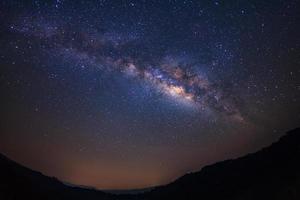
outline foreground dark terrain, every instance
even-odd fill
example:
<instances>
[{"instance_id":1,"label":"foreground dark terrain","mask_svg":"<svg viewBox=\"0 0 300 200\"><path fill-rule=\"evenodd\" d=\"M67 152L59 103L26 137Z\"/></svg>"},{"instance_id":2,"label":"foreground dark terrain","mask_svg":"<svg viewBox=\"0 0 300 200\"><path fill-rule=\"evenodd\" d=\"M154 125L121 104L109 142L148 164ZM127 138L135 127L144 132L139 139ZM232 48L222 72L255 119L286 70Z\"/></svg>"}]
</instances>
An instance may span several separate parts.
<instances>
[{"instance_id":1,"label":"foreground dark terrain","mask_svg":"<svg viewBox=\"0 0 300 200\"><path fill-rule=\"evenodd\" d=\"M55 178L48 177L17 164L4 156L0 156L0 199L6 200L15 199L205 199L278 199L287 200L300 199L300 128L289 132L278 141L272 144L272 145L257 152L237 159L220 162L210 166L204 167L201 171L183 176L174 182L168 185L156 188L149 192L143 194L131 195L114 195L95 190L67 186Z\"/></svg>"}]
</instances>

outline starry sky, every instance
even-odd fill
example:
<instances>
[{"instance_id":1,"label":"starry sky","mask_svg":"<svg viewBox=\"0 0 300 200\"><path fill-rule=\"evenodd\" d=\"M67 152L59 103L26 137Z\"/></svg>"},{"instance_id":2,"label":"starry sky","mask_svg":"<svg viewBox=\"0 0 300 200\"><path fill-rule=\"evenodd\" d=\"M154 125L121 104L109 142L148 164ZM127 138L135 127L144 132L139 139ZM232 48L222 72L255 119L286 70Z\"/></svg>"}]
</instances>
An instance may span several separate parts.
<instances>
[{"instance_id":1,"label":"starry sky","mask_svg":"<svg viewBox=\"0 0 300 200\"><path fill-rule=\"evenodd\" d=\"M120 189L141 188L166 184L187 173L199 170L204 166L222 160L236 157L255 151L279 138L283 132L300 126L300 26L299 3L295 0L212 1L175 0L155 1L151 0L129 1L73 1L69 0L35 1L22 1L2 0L0 4L0 122L0 152L26 166L69 183L94 187L100 189Z\"/></svg>"}]
</instances>

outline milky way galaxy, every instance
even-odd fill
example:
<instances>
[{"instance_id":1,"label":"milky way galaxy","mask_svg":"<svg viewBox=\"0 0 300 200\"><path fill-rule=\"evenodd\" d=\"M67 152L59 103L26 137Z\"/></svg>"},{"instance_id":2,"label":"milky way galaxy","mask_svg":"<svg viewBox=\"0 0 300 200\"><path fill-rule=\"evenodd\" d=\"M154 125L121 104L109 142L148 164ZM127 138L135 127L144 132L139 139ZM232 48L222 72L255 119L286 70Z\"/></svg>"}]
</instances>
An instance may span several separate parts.
<instances>
[{"instance_id":1,"label":"milky way galaxy","mask_svg":"<svg viewBox=\"0 0 300 200\"><path fill-rule=\"evenodd\" d=\"M112 33L102 35L96 32L96 37L87 32L75 30L67 26L53 25L45 19L41 20L32 19L29 17L22 17L23 21L19 22L11 26L11 31L16 31L26 35L33 36L49 45L54 50L73 58L77 62L81 62L81 66L89 66L91 63L100 70L116 70L124 74L133 78L137 78L145 82L145 84L150 84L160 92L173 98L179 102L192 105L198 110L204 112L207 108L232 117L232 119L243 121L241 114L230 98L225 96L221 88L208 80L205 74L197 72L192 69L201 69L201 65L197 65L197 63L190 63L189 58L184 62L179 63L176 57L170 56L156 60L158 58L145 58L139 55L132 57L129 55L123 55L127 48L136 45L131 43L134 38L128 41L120 37L113 38ZM139 41L133 41L138 43Z\"/></svg>"},{"instance_id":2,"label":"milky way galaxy","mask_svg":"<svg viewBox=\"0 0 300 200\"><path fill-rule=\"evenodd\" d=\"M0 63L1 119L0 152L29 167L73 184L92 186L101 189L117 189L140 188L165 184L186 173L198 170L204 166L218 161L243 155L269 144L287 130L299 126L299 33L297 20L298 2L275 0L271 2L253 1L150 1L72 1L66 0L54 1L4 1L0 2Z\"/></svg>"}]
</instances>

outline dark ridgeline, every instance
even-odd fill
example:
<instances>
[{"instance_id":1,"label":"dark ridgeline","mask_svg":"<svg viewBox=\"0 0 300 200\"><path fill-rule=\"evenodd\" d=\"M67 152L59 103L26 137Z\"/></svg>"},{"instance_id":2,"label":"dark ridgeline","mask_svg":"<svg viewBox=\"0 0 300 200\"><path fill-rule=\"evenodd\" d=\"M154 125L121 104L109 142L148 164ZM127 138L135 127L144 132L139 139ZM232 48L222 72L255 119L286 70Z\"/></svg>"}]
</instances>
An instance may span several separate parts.
<instances>
[{"instance_id":1,"label":"dark ridgeline","mask_svg":"<svg viewBox=\"0 0 300 200\"><path fill-rule=\"evenodd\" d=\"M0 155L0 200L21 199L33 199L31 200L40 199L54 199L97 199L110 199L108 195L102 192L94 190L72 187L66 185L61 182L55 178L45 176L39 172L33 171L14 162L10 160L5 157Z\"/></svg>"},{"instance_id":2,"label":"dark ridgeline","mask_svg":"<svg viewBox=\"0 0 300 200\"><path fill-rule=\"evenodd\" d=\"M174 182L166 186L158 188L148 195L155 199L159 199L159 197L163 199L167 198L174 199L227 199L231 200L240 199L265 199L263 200L276 199L285 200L300 199L300 128L289 132L278 141L270 146L259 151L234 160L228 160L204 167L201 171L183 176Z\"/></svg>"},{"instance_id":3,"label":"dark ridgeline","mask_svg":"<svg viewBox=\"0 0 300 200\"><path fill-rule=\"evenodd\" d=\"M289 132L277 142L268 147L257 152L237 159L220 162L210 166L204 167L201 171L186 175L171 183L165 186L158 187L149 192L143 194L129 195L118 195L108 194L100 191L67 186L56 179L48 177L19 165L3 156L0 156L0 199L6 200L15 199L86 199L160 199L201 199L205 200L210 199L228 199L232 200L243 199L261 199L300 200L300 128Z\"/></svg>"}]
</instances>

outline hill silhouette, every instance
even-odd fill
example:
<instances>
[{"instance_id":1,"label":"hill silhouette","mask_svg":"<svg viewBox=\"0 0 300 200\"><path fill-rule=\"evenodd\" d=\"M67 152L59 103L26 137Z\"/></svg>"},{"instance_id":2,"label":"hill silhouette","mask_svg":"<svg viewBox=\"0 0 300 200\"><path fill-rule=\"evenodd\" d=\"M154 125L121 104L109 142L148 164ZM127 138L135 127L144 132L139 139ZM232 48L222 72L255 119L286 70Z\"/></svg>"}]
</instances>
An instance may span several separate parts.
<instances>
[{"instance_id":1,"label":"hill silhouette","mask_svg":"<svg viewBox=\"0 0 300 200\"><path fill-rule=\"evenodd\" d=\"M201 171L183 176L174 182L165 186L158 188L150 193L147 198L152 199L228 199L232 200L237 199L278 199L287 200L300 199L300 127L289 132L270 146L259 151L234 160L228 160L204 167Z\"/></svg>"},{"instance_id":2,"label":"hill silhouette","mask_svg":"<svg viewBox=\"0 0 300 200\"><path fill-rule=\"evenodd\" d=\"M0 199L6 200L15 199L79 199L108 199L143 199L148 200L157 199L201 199L205 200L218 199L228 199L232 200L247 199L265 199L300 200L300 128L290 131L276 142L271 145L255 153L249 154L243 157L232 160L228 160L204 167L201 171L185 175L168 185L157 187L150 191L141 194L115 195L96 190L67 186L55 178L48 177L38 172L29 169L18 164L2 155L0 155Z\"/></svg>"}]
</instances>

